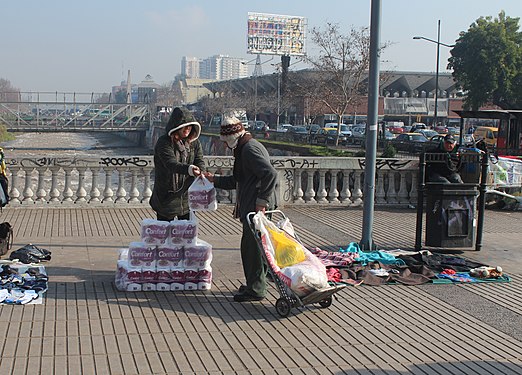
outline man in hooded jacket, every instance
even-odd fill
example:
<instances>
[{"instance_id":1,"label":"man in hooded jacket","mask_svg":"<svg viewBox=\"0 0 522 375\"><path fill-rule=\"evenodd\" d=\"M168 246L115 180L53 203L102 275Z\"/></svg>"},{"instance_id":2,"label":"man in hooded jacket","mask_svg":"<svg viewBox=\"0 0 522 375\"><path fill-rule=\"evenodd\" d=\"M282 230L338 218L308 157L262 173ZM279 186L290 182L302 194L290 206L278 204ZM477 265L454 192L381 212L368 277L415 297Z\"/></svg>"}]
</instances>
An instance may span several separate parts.
<instances>
[{"instance_id":1,"label":"man in hooded jacket","mask_svg":"<svg viewBox=\"0 0 522 375\"><path fill-rule=\"evenodd\" d=\"M170 221L176 217L181 220L189 219L190 213L188 201L188 189L196 177L200 175L204 167L202 147L199 138L201 127L188 110L176 107L173 111L166 126L166 133L159 138L154 149L154 160L155 168L154 187L150 201L150 205L157 214L157 220Z\"/></svg>"},{"instance_id":2,"label":"man in hooded jacket","mask_svg":"<svg viewBox=\"0 0 522 375\"><path fill-rule=\"evenodd\" d=\"M257 301L264 299L267 292L266 274L267 268L255 237L246 219L247 213L262 211L275 208L275 188L277 180L277 172L271 164L269 155L265 147L258 141L254 139L250 133L246 132L240 120L234 117L224 118L220 131L220 137L233 152L234 158L233 175L221 176L205 173L208 179L214 183L215 187L227 190L236 189L237 194L236 207L234 211L235 217L240 219L243 225L242 237L240 247L242 261L246 284L241 286L239 292L234 295L234 301L238 302Z\"/></svg>"}]
</instances>

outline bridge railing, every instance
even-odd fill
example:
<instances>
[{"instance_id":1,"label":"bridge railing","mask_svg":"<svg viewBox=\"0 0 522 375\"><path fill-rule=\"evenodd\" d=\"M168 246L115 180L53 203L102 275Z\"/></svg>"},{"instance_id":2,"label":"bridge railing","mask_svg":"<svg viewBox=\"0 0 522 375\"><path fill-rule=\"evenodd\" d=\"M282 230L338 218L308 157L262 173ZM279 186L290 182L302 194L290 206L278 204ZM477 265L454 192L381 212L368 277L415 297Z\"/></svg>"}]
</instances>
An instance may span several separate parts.
<instances>
[{"instance_id":1,"label":"bridge railing","mask_svg":"<svg viewBox=\"0 0 522 375\"><path fill-rule=\"evenodd\" d=\"M94 158L74 157L52 157L9 159L8 164L10 207L58 206L63 205L148 205L152 191L154 167L152 156L120 157L111 156ZM325 204L358 205L363 203L364 158L302 157L273 157L272 163L278 172L277 192L279 199L279 206L294 204ZM417 176L418 164L417 160L393 159L378 159L375 198L375 204L392 205L407 205L417 201ZM205 160L207 169L213 173L228 174L232 172L233 160L230 156L217 157L207 156ZM235 203L235 191L217 190L219 203Z\"/></svg>"},{"instance_id":2,"label":"bridge railing","mask_svg":"<svg viewBox=\"0 0 522 375\"><path fill-rule=\"evenodd\" d=\"M84 103L76 102L43 102L39 101L31 102L12 102L0 101L0 121L10 132L46 131L50 132L77 131L136 131L149 129L152 119L151 108L149 104Z\"/></svg>"}]
</instances>

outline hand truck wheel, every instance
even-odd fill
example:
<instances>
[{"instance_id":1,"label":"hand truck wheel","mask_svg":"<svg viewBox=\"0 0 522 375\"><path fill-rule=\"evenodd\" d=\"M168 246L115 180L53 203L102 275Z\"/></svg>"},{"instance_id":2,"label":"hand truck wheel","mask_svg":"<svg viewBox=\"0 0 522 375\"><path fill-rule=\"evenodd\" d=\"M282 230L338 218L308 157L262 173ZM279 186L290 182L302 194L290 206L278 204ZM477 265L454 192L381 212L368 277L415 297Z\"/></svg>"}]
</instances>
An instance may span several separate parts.
<instances>
[{"instance_id":1,"label":"hand truck wheel","mask_svg":"<svg viewBox=\"0 0 522 375\"><path fill-rule=\"evenodd\" d=\"M331 306L332 302L332 297L330 296L325 299L318 302L321 307L323 308L327 308Z\"/></svg>"},{"instance_id":2,"label":"hand truck wheel","mask_svg":"<svg viewBox=\"0 0 522 375\"><path fill-rule=\"evenodd\" d=\"M281 298L277 299L276 304L275 303L276 310L281 317L286 317L290 314L291 308L290 303L284 298Z\"/></svg>"}]
</instances>

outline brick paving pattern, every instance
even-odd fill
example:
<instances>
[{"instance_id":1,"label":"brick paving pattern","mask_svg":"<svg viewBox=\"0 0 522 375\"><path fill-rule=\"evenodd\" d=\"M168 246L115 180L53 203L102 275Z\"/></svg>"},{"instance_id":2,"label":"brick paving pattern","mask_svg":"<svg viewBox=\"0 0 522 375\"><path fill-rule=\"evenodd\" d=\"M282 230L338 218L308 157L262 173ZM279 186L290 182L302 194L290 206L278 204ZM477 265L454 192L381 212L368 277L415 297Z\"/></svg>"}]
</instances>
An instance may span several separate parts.
<instances>
[{"instance_id":1,"label":"brick paving pattern","mask_svg":"<svg viewBox=\"0 0 522 375\"><path fill-rule=\"evenodd\" d=\"M15 226L15 249L29 242L53 251L53 259L44 265L50 277L49 288L42 305L0 306L0 374L352 374L522 374L522 291L520 213L487 211L484 236L484 250L479 253L467 250L459 254L480 261L492 261L503 266L512 279L509 283L424 285L418 286L389 285L376 287L363 286L349 287L336 294L332 306L323 309L315 305L293 310L288 318L280 318L274 307L279 292L270 286L268 298L260 302L238 304L231 297L243 280L238 248L241 226L231 217L231 206L220 206L217 212L199 213L200 237L213 245L214 284L210 292L119 292L113 284L118 249L139 238L139 224L143 218L154 217L148 208L114 208L4 209L3 218ZM338 207L295 207L285 211L305 244L335 250L361 238L362 210ZM415 235L415 210L377 210L375 214L375 241L382 248L412 249Z\"/></svg>"}]
</instances>

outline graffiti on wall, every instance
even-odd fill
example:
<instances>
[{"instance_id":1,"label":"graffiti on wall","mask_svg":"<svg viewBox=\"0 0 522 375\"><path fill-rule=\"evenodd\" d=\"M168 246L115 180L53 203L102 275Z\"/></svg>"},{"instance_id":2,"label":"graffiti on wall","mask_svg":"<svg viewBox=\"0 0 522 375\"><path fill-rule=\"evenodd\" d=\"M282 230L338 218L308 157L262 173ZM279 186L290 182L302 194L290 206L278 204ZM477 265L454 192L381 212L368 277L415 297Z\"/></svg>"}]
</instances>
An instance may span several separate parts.
<instances>
[{"instance_id":1,"label":"graffiti on wall","mask_svg":"<svg viewBox=\"0 0 522 375\"><path fill-rule=\"evenodd\" d=\"M77 158L62 158L50 157L34 158L10 159L6 160L6 164L10 167L35 168L43 168L60 167L64 168L71 167L94 167L100 165L105 167L116 166L124 166L145 167L153 165L152 158L145 158L138 156L133 157L106 157L89 159Z\"/></svg>"},{"instance_id":2,"label":"graffiti on wall","mask_svg":"<svg viewBox=\"0 0 522 375\"><path fill-rule=\"evenodd\" d=\"M414 166L414 161L412 160L389 159L376 159L376 170L384 169L395 170L408 169ZM359 163L360 169L365 169L365 159L358 159Z\"/></svg>"}]
</instances>

